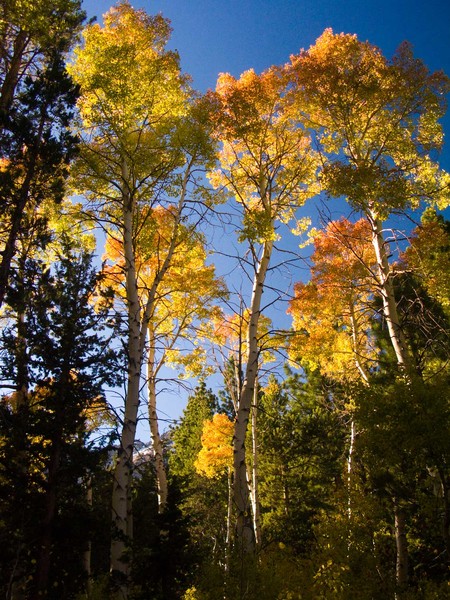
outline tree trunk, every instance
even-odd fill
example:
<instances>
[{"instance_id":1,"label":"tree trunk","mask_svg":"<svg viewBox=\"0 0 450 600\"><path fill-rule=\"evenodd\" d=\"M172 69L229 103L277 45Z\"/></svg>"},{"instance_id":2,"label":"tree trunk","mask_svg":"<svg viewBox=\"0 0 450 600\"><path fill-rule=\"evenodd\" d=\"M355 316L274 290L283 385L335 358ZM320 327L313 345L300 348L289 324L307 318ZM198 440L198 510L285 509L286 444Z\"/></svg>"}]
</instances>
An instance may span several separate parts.
<instances>
[{"instance_id":1,"label":"tree trunk","mask_svg":"<svg viewBox=\"0 0 450 600\"><path fill-rule=\"evenodd\" d=\"M158 502L158 511L161 515L165 510L167 505L168 489L166 470L164 463L163 446L159 431L156 404L155 356L155 340L151 323L148 328L149 338L148 361L148 379L147 383L148 391L148 409L150 429L154 454L154 461L157 484Z\"/></svg>"},{"instance_id":2,"label":"tree trunk","mask_svg":"<svg viewBox=\"0 0 450 600\"><path fill-rule=\"evenodd\" d=\"M260 548L261 542L261 534L260 511L259 499L258 480L258 457L257 434L257 421L258 399L258 384L256 379L254 391L254 397L251 415L252 452L252 472L251 483L252 481L251 492L252 510L256 549Z\"/></svg>"},{"instance_id":3,"label":"tree trunk","mask_svg":"<svg viewBox=\"0 0 450 600\"><path fill-rule=\"evenodd\" d=\"M352 485L353 463L353 459L355 436L355 423L352 415L350 423L350 438L348 455L347 460L347 512L349 523L351 523L352 513ZM351 532L350 532L348 545L350 545Z\"/></svg>"},{"instance_id":4,"label":"tree trunk","mask_svg":"<svg viewBox=\"0 0 450 600\"><path fill-rule=\"evenodd\" d=\"M41 112L39 124L36 137L36 141L32 148L28 151L30 155L28 162L25 161L26 153L24 155L24 164L27 165L25 177L15 199L15 205L3 251L1 253L2 257L0 265L0 308L3 305L9 281L11 265L16 252L16 244L22 225L23 218L29 198L32 182L36 172L38 158L41 147L44 126L47 116L48 105L44 105Z\"/></svg>"},{"instance_id":5,"label":"tree trunk","mask_svg":"<svg viewBox=\"0 0 450 600\"><path fill-rule=\"evenodd\" d=\"M396 562L396 582L399 592L407 586L409 579L408 571L409 565L408 549L406 533L406 518L403 510L399 505L397 500L394 500L394 510L395 536L397 553Z\"/></svg>"},{"instance_id":6,"label":"tree trunk","mask_svg":"<svg viewBox=\"0 0 450 600\"><path fill-rule=\"evenodd\" d=\"M171 264L178 237L178 228L180 223L193 161L189 163L183 176L181 195L174 216L173 235L163 262L154 279L152 286L147 292L147 299L145 309L142 313L139 295L134 250L134 238L133 221L134 203L129 188L130 174L124 157L122 163L122 181L123 241L126 281L125 280L128 320L128 376L124 418L121 438L114 478L112 502L112 522L113 532L111 546L111 573L115 582L115 600L127 600L128 593L129 560L125 554L132 537L132 513L131 492L133 457L139 404L140 382L147 330L154 311L158 288Z\"/></svg>"},{"instance_id":7,"label":"tree trunk","mask_svg":"<svg viewBox=\"0 0 450 600\"><path fill-rule=\"evenodd\" d=\"M376 256L378 271L378 284L383 304L383 311L386 321L390 338L396 357L400 371L404 373L410 378L414 376L413 364L403 331L401 329L391 272L388 260L388 254L386 250L386 243L383 236L382 227L382 223L374 211L369 210L367 216L372 229L372 241Z\"/></svg>"},{"instance_id":8,"label":"tree trunk","mask_svg":"<svg viewBox=\"0 0 450 600\"><path fill-rule=\"evenodd\" d=\"M356 432L355 429L355 422L352 414L350 416L350 435L349 448L347 460L347 512L349 524L348 549L350 548L352 537L351 521L352 515L352 481L354 456L353 458ZM360 349L359 334L357 320L355 316L354 304L350 302L349 310L352 333L353 352L355 357L355 363L364 384L368 386L369 384L369 376L360 360Z\"/></svg>"},{"instance_id":9,"label":"tree trunk","mask_svg":"<svg viewBox=\"0 0 450 600\"><path fill-rule=\"evenodd\" d=\"M438 472L441 484L442 493L444 506L442 521L442 533L446 549L447 557L447 562L450 562L450 478L442 467L438 467Z\"/></svg>"},{"instance_id":10,"label":"tree trunk","mask_svg":"<svg viewBox=\"0 0 450 600\"><path fill-rule=\"evenodd\" d=\"M25 31L20 30L15 39L13 45L13 53L10 59L9 68L5 75L0 92L0 116L5 115L9 109L13 101L15 92L20 76L21 65L23 68L23 55L30 40L28 35ZM4 125L1 118L0 121L0 131Z\"/></svg>"},{"instance_id":11,"label":"tree trunk","mask_svg":"<svg viewBox=\"0 0 450 600\"><path fill-rule=\"evenodd\" d=\"M360 358L361 354L360 351L359 330L357 320L355 314L354 304L351 302L349 307L350 321L351 322L352 338L353 351L355 358L355 364L365 384L369 385L369 377L364 367L361 363Z\"/></svg>"},{"instance_id":12,"label":"tree trunk","mask_svg":"<svg viewBox=\"0 0 450 600\"><path fill-rule=\"evenodd\" d=\"M3 305L8 287L11 265L16 252L16 244L22 224L23 217L29 197L29 192L32 179L34 175L36 162L34 156L30 164L29 169L17 197L10 225L8 229L8 233L2 253L2 257L0 265L0 307Z\"/></svg>"},{"instance_id":13,"label":"tree trunk","mask_svg":"<svg viewBox=\"0 0 450 600\"><path fill-rule=\"evenodd\" d=\"M233 501L233 473L231 468L229 466L227 475L228 491L227 513L226 534L225 559L225 573L228 574L230 569L231 548L232 544L232 523Z\"/></svg>"},{"instance_id":14,"label":"tree trunk","mask_svg":"<svg viewBox=\"0 0 450 600\"><path fill-rule=\"evenodd\" d=\"M234 502L237 512L236 534L238 542L242 547L245 553L253 552L255 548L255 542L249 497L249 490L247 476L246 451L245 443L248 424L258 370L259 349L258 342L258 325L261 308L261 302L266 274L270 261L273 244L270 240L264 243L261 257L258 263L254 278L252 296L249 314L249 322L247 338L248 353L244 380L240 396L233 441L234 449Z\"/></svg>"},{"instance_id":15,"label":"tree trunk","mask_svg":"<svg viewBox=\"0 0 450 600\"><path fill-rule=\"evenodd\" d=\"M129 563L125 553L129 546L131 507L129 502L133 460L133 452L135 440L139 403L140 381L142 362L141 337L141 309L139 300L133 243L133 203L129 193L123 193L123 242L125 261L128 322L128 371L124 418L114 477L112 501L112 523L113 527L111 547L111 571L116 587L115 591L117 600L122 600L128 598L128 585ZM127 173L124 173L124 181L127 182Z\"/></svg>"}]
</instances>

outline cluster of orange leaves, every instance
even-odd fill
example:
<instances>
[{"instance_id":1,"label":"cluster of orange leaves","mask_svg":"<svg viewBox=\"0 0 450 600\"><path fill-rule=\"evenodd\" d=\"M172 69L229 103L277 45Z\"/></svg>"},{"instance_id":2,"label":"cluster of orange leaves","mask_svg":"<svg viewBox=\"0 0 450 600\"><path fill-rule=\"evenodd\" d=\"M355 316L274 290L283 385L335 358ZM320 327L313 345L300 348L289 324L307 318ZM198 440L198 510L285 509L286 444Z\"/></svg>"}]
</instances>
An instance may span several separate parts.
<instances>
[{"instance_id":1,"label":"cluster of orange leaves","mask_svg":"<svg viewBox=\"0 0 450 600\"><path fill-rule=\"evenodd\" d=\"M355 223L342 219L328 224L325 231L317 233L314 242L315 249L311 258L313 263L311 280L307 283L298 282L295 287L295 297L291 302L289 311L293 318L294 329L298 334L291 340L290 353L291 357L313 368L318 368L324 373L340 373L348 377L355 373L355 351L360 354L359 358L367 361L374 351L371 345L368 322L371 311L371 303L375 289L375 281L373 275L376 262L371 239L371 231L368 222L362 219ZM356 342L353 337L355 330L359 333Z\"/></svg>"}]
</instances>

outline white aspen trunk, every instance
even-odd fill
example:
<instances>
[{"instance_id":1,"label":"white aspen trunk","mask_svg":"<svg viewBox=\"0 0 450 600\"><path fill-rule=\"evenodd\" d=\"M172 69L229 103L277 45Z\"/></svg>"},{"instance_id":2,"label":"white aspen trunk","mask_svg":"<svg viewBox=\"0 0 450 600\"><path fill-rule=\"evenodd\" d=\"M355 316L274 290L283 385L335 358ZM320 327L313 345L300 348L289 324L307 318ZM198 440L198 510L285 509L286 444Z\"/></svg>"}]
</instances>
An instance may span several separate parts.
<instances>
[{"instance_id":1,"label":"white aspen trunk","mask_svg":"<svg viewBox=\"0 0 450 600\"><path fill-rule=\"evenodd\" d=\"M273 241L265 241L254 277L247 338L248 352L244 380L240 396L233 441L234 451L234 502L237 512L236 536L244 551L253 552L255 547L255 543L249 496L249 490L247 478L246 450L245 443L251 407L258 370L259 347L258 342L258 325L265 279L270 261L273 245Z\"/></svg>"},{"instance_id":2,"label":"white aspen trunk","mask_svg":"<svg viewBox=\"0 0 450 600\"><path fill-rule=\"evenodd\" d=\"M442 521L442 533L447 553L447 561L450 560L450 478L447 474L444 468L438 466L437 470L439 477L443 502Z\"/></svg>"},{"instance_id":3,"label":"white aspen trunk","mask_svg":"<svg viewBox=\"0 0 450 600\"><path fill-rule=\"evenodd\" d=\"M158 506L158 511L161 515L165 510L167 505L168 491L167 476L163 456L163 445L159 431L157 414L156 395L155 362L155 339L151 323L148 328L148 338L149 344L147 364L148 411L151 436L154 455L154 461L157 484Z\"/></svg>"},{"instance_id":4,"label":"white aspen trunk","mask_svg":"<svg viewBox=\"0 0 450 600\"><path fill-rule=\"evenodd\" d=\"M133 242L133 202L129 192L123 192L123 243L125 262L127 311L128 315L128 360L127 389L121 437L114 477L112 501L112 518L113 532L111 546L111 572L117 579L116 599L120 600L128 598L128 587L129 563L124 555L129 545L128 536L131 532L131 514L130 491L132 472L133 456L139 403L140 381L142 361L141 338L141 311L138 290ZM124 182L128 180L125 165L124 167Z\"/></svg>"},{"instance_id":5,"label":"white aspen trunk","mask_svg":"<svg viewBox=\"0 0 450 600\"><path fill-rule=\"evenodd\" d=\"M227 479L228 485L228 494L227 511L226 534L225 557L225 573L228 574L230 569L231 546L232 544L232 523L233 501L233 471L229 466Z\"/></svg>"},{"instance_id":6,"label":"white aspen trunk","mask_svg":"<svg viewBox=\"0 0 450 600\"><path fill-rule=\"evenodd\" d=\"M388 261L388 255L386 249L386 243L383 236L381 221L374 212L370 211L368 216L372 229L372 241L377 260L379 281L378 282L383 304L383 311L387 323L389 335L396 357L397 362L400 372L404 374L410 383L415 374L412 359L406 343L405 337L400 325L392 277ZM399 589L408 584L408 546L406 534L406 521L404 513L394 499L394 524L396 544L396 583Z\"/></svg>"},{"instance_id":7,"label":"white aspen trunk","mask_svg":"<svg viewBox=\"0 0 450 600\"><path fill-rule=\"evenodd\" d=\"M350 423L350 439L348 456L347 461L347 492L348 496L347 503L347 512L349 523L351 523L352 511L352 502L351 495L352 481L353 459L354 448L355 434L355 424L352 416ZM348 546L350 546L351 531L350 531Z\"/></svg>"},{"instance_id":8,"label":"white aspen trunk","mask_svg":"<svg viewBox=\"0 0 450 600\"><path fill-rule=\"evenodd\" d=\"M147 328L154 310L158 288L170 266L177 241L178 229L185 201L190 174L195 162L193 157L186 166L182 182L180 197L174 219L173 235L163 262L147 294L147 300L143 314L140 305L133 241L133 200L128 186L129 172L125 159L122 162L122 176L124 188L122 195L123 225L123 243L125 263L127 312L128 316L128 362L127 389L121 439L114 476L112 500L112 522L113 532L111 546L111 573L116 576L114 600L128 600L128 581L130 565L125 553L132 538L132 509L131 494L133 455L139 405L140 383L141 373L144 357Z\"/></svg>"},{"instance_id":9,"label":"white aspen trunk","mask_svg":"<svg viewBox=\"0 0 450 600\"><path fill-rule=\"evenodd\" d=\"M258 380L256 379L255 383L253 404L251 414L252 451L252 485L251 490L252 510L256 549L260 548L261 542L261 535L260 512L259 500L258 479L258 457L257 434L257 421L258 399Z\"/></svg>"},{"instance_id":10,"label":"white aspen trunk","mask_svg":"<svg viewBox=\"0 0 450 600\"><path fill-rule=\"evenodd\" d=\"M394 510L395 532L396 547L397 551L396 564L396 582L397 586L400 590L406 586L409 580L408 571L408 565L409 561L406 531L406 521L404 511L399 507L398 502L394 499Z\"/></svg>"},{"instance_id":11,"label":"white aspen trunk","mask_svg":"<svg viewBox=\"0 0 450 600\"><path fill-rule=\"evenodd\" d=\"M367 214L372 230L372 241L376 256L378 271L378 284L382 299L384 315L387 323L389 335L396 357L399 368L410 378L413 374L413 365L403 332L401 328L398 313L391 272L388 260L388 254L386 250L386 243L383 236L382 227L382 223L374 211L369 211Z\"/></svg>"}]
</instances>

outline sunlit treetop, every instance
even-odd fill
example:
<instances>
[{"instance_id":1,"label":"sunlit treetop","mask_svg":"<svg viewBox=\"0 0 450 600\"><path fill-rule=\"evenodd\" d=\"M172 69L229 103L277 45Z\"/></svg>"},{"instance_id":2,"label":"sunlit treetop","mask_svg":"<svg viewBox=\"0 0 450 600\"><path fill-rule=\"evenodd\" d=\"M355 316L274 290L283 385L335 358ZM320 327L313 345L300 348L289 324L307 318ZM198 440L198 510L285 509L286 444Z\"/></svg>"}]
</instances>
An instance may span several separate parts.
<instances>
[{"instance_id":1,"label":"sunlit treetop","mask_svg":"<svg viewBox=\"0 0 450 600\"><path fill-rule=\"evenodd\" d=\"M117 135L120 131L138 135L137 126L167 127L167 115L183 114L186 110L184 90L188 81L180 73L178 54L165 49L171 33L169 21L160 15L150 16L143 10L134 10L127 1L123 1L114 6L103 16L104 26L97 24L89 25L83 32L84 44L75 50L75 58L69 69L76 82L81 86L80 111L85 126L104 127L108 133ZM135 144L142 143L136 136Z\"/></svg>"},{"instance_id":2,"label":"sunlit treetop","mask_svg":"<svg viewBox=\"0 0 450 600\"><path fill-rule=\"evenodd\" d=\"M215 187L224 186L243 208L243 225L241 237L256 241L275 238L274 224L278 221L287 222L295 219L295 210L318 190L314 187L318 155L311 148L310 137L298 121L288 118L285 108L285 79L282 70L274 67L258 75L253 70L245 71L238 80L228 74L219 75L215 95L211 94L214 109L213 118L216 138L221 144L219 155L220 167L210 174L210 180Z\"/></svg>"},{"instance_id":3,"label":"sunlit treetop","mask_svg":"<svg viewBox=\"0 0 450 600\"><path fill-rule=\"evenodd\" d=\"M391 61L387 60L378 48L366 42L359 41L355 35L334 33L328 28L310 49L290 58L292 63L287 68L291 78L291 95L298 114L316 128L323 148L333 159L323 168L322 183L331 196L346 196L357 209L373 209L383 218L393 210L417 205L421 199L432 200L442 206L447 206L450 196L450 177L440 170L434 160L443 143L442 126L439 121L445 112L449 80L442 72L431 73L422 62L414 57L410 45L405 43L400 46Z\"/></svg>"},{"instance_id":4,"label":"sunlit treetop","mask_svg":"<svg viewBox=\"0 0 450 600\"><path fill-rule=\"evenodd\" d=\"M314 237L314 246L313 263L311 271L315 283L334 291L346 302L348 294L362 293L363 289L367 293L373 292L376 272L376 257L371 243L372 233L369 223L365 219L361 219L354 223L345 218L330 222L324 230L316 233Z\"/></svg>"}]
</instances>

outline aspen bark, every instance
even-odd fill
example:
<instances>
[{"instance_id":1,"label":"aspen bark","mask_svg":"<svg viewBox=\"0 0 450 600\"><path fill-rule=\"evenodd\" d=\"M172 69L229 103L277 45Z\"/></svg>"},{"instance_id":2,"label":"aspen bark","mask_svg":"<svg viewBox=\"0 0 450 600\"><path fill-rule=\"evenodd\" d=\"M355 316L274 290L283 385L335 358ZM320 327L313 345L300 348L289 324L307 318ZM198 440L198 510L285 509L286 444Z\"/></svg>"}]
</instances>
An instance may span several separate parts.
<instances>
[{"instance_id":1,"label":"aspen bark","mask_svg":"<svg viewBox=\"0 0 450 600\"><path fill-rule=\"evenodd\" d=\"M24 61L24 54L30 41L30 37L22 28L18 33L13 44L13 52L9 62L9 67L4 77L0 91L0 114L5 113L11 106L19 79L24 74L19 71L24 70L31 62L31 57ZM3 124L0 122L0 128L3 129Z\"/></svg>"},{"instance_id":2,"label":"aspen bark","mask_svg":"<svg viewBox=\"0 0 450 600\"><path fill-rule=\"evenodd\" d=\"M387 325L390 338L400 372L404 374L411 383L414 376L413 362L408 349L405 337L400 324L391 272L388 261L388 255L386 249L386 243L383 236L381 219L371 210L368 215L372 230L372 240L377 260L378 272L378 282L383 304L383 310ZM406 518L404 512L394 499L394 524L396 544L396 582L399 589L408 584L408 546L406 534Z\"/></svg>"},{"instance_id":3,"label":"aspen bark","mask_svg":"<svg viewBox=\"0 0 450 600\"><path fill-rule=\"evenodd\" d=\"M166 470L164 463L163 452L163 445L159 431L157 414L156 395L155 364L155 339L151 323L148 328L148 338L149 344L147 364L148 368L148 380L147 384L148 394L148 412L153 451L154 453L154 462L157 484L158 506L158 511L161 515L165 510L167 505L168 489Z\"/></svg>"},{"instance_id":4,"label":"aspen bark","mask_svg":"<svg viewBox=\"0 0 450 600\"><path fill-rule=\"evenodd\" d=\"M127 600L128 593L129 564L125 554L132 537L132 512L131 493L133 458L139 402L141 372L143 364L147 330L154 310L158 288L170 266L177 242L178 229L185 200L190 171L193 166L190 162L183 177L181 193L174 219L173 235L163 262L148 291L144 310L142 309L139 295L134 248L133 213L134 207L132 195L127 186L129 179L129 172L124 159L122 166L122 176L124 188L122 200L123 210L123 243L125 263L125 278L128 321L128 364L127 391L125 403L125 411L120 444L114 476L112 504L112 517L113 533L111 545L111 572L116 581L115 600Z\"/></svg>"},{"instance_id":5,"label":"aspen bark","mask_svg":"<svg viewBox=\"0 0 450 600\"><path fill-rule=\"evenodd\" d=\"M354 305L350 303L350 318L352 333L352 337L353 351L355 358L355 364L365 384L369 385L369 378L367 373L360 360L360 351L359 334L357 321L355 315Z\"/></svg>"},{"instance_id":6,"label":"aspen bark","mask_svg":"<svg viewBox=\"0 0 450 600\"><path fill-rule=\"evenodd\" d=\"M127 598L127 581L129 573L129 565L125 556L125 552L128 546L128 539L130 514L129 489L131 481L133 457L139 403L140 381L142 357L140 338L141 331L140 306L136 276L135 260L133 246L133 203L129 192L124 192L123 197L123 242L125 261L127 310L128 314L128 358L127 391L125 405L125 410L120 443L114 477L112 503L112 515L113 533L111 547L111 571L118 579L116 598L121 600ZM126 167L124 165L124 180L127 181Z\"/></svg>"},{"instance_id":7,"label":"aspen bark","mask_svg":"<svg viewBox=\"0 0 450 600\"><path fill-rule=\"evenodd\" d=\"M442 467L437 469L439 476L441 485L442 495L444 507L442 519L442 532L445 545L447 553L448 560L450 563L450 478Z\"/></svg>"},{"instance_id":8,"label":"aspen bark","mask_svg":"<svg viewBox=\"0 0 450 600\"><path fill-rule=\"evenodd\" d=\"M408 583L409 578L408 573L409 562L406 532L406 521L404 512L395 499L394 504L395 536L397 553L396 562L396 582L399 589L404 588Z\"/></svg>"},{"instance_id":9,"label":"aspen bark","mask_svg":"<svg viewBox=\"0 0 450 600\"><path fill-rule=\"evenodd\" d=\"M354 448L356 433L355 422L352 414L350 424L350 435L349 450L347 460L347 512L349 523L349 527L348 548L350 548L352 533L351 529L352 507L352 481L354 456ZM354 305L351 303L349 307L352 333L353 352L355 356L355 363L358 370L365 385L369 386L369 376L360 360L360 349L358 325L355 315Z\"/></svg>"},{"instance_id":10,"label":"aspen bark","mask_svg":"<svg viewBox=\"0 0 450 600\"><path fill-rule=\"evenodd\" d=\"M368 211L368 219L372 229L372 241L376 256L378 271L378 283L383 305L383 311L386 321L390 338L396 357L399 368L410 378L413 373L412 359L409 352L404 334L401 328L397 307L392 278L392 275L388 261L388 254L386 250L386 243L383 236L382 227L382 223L374 211Z\"/></svg>"},{"instance_id":11,"label":"aspen bark","mask_svg":"<svg viewBox=\"0 0 450 600\"><path fill-rule=\"evenodd\" d=\"M232 524L233 502L233 473L231 468L229 466L227 479L228 487L227 517L226 530L225 560L225 573L229 573L230 567L231 548L232 542Z\"/></svg>"},{"instance_id":12,"label":"aspen bark","mask_svg":"<svg viewBox=\"0 0 450 600\"><path fill-rule=\"evenodd\" d=\"M236 536L238 540L242 545L244 551L253 552L255 548L255 539L252 519L247 476L246 451L245 441L258 370L259 349L258 342L258 325L261 309L261 302L266 274L270 261L273 245L273 241L266 241L263 246L262 253L258 263L254 278L249 318L248 332L247 336L248 352L243 385L240 396L233 441L234 451L234 502L237 512Z\"/></svg>"},{"instance_id":13,"label":"aspen bark","mask_svg":"<svg viewBox=\"0 0 450 600\"><path fill-rule=\"evenodd\" d=\"M251 479L252 483L251 492L253 522L256 548L258 549L261 544L261 525L259 500L258 479L258 455L257 432L257 421L258 399L258 384L256 379L254 390L254 397L251 415L252 452L252 475Z\"/></svg>"}]
</instances>

